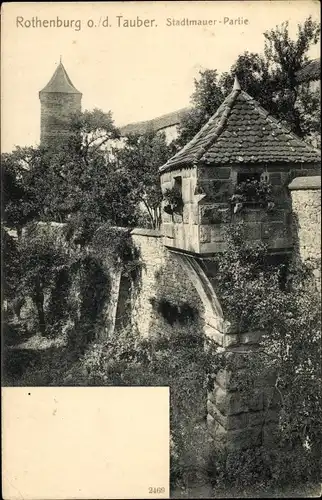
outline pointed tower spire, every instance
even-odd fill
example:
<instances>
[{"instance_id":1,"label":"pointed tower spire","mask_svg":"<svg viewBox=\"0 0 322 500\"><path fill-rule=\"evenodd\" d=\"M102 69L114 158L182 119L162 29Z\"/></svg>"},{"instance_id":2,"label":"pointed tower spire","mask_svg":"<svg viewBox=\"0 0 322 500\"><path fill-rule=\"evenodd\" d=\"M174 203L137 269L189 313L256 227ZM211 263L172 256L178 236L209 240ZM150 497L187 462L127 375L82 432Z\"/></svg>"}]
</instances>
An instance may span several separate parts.
<instances>
[{"instance_id":1,"label":"pointed tower spire","mask_svg":"<svg viewBox=\"0 0 322 500\"><path fill-rule=\"evenodd\" d=\"M237 90L240 91L241 89L236 73L235 76L233 88L233 90Z\"/></svg>"},{"instance_id":2,"label":"pointed tower spire","mask_svg":"<svg viewBox=\"0 0 322 500\"><path fill-rule=\"evenodd\" d=\"M40 92L43 93L47 93L52 92L56 93L81 94L75 87L71 81L63 65L61 59L60 55L60 61L52 77L48 83Z\"/></svg>"}]
</instances>

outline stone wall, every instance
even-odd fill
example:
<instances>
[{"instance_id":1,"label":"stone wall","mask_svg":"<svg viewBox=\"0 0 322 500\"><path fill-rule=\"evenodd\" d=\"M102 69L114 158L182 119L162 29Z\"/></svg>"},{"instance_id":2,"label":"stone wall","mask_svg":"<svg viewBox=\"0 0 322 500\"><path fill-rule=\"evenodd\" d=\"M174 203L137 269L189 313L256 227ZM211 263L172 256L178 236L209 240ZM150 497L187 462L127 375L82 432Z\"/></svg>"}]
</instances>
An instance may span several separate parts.
<instances>
[{"instance_id":1,"label":"stone wall","mask_svg":"<svg viewBox=\"0 0 322 500\"><path fill-rule=\"evenodd\" d=\"M225 250L225 234L227 226L243 221L248 241L256 243L263 241L273 250L288 249L292 246L291 221L290 215L291 211L291 202L287 187L289 181L295 176L313 175L316 169L304 164L298 166L285 167L285 165L277 165L265 167L251 166L243 167L239 165L233 165L225 167L215 166L198 167L197 191L202 197L198 203L200 231L199 253L204 254L219 252ZM270 210L262 209L258 206L245 206L240 212L234 213L230 199L238 180L238 174L253 174L258 174L263 179L269 182L271 186L274 205Z\"/></svg>"},{"instance_id":2,"label":"stone wall","mask_svg":"<svg viewBox=\"0 0 322 500\"><path fill-rule=\"evenodd\" d=\"M109 249L106 249L106 266L109 270L111 278L110 301L103 313L106 326L96 334L104 341L115 327L121 328L128 323L127 302L130 295L131 322L143 337L171 332L171 319L168 314L173 310L178 317L187 312L192 314L194 325L215 341L226 362L223 368L214 373L214 385L208 390L207 405L207 424L215 446L223 446L231 450L244 449L262 445L273 446L279 402L274 392L275 374L266 372L263 364L262 375L252 382L252 388L243 393L242 387L244 381L251 378L253 362L262 362L258 351L260 336L259 332L238 333L224 316L216 294L216 267L211 256L202 258L176 248L169 244L170 238L155 230L135 229L131 231L132 242L138 248L142 264L140 280L134 285L124 278L108 261ZM320 281L321 259L321 177L300 177L293 180L289 186L294 220L293 245L302 260L314 262L316 278ZM190 211L195 190L195 172L188 170L183 180L183 194ZM194 226L198 232L201 214L197 213ZM183 235L178 234L171 239L184 243ZM179 225L189 228L192 221L189 215L188 222ZM164 222L162 229L171 224L175 227L176 222ZM175 178L171 177L164 183L171 183ZM61 225L57 225L55 231L61 230Z\"/></svg>"},{"instance_id":3,"label":"stone wall","mask_svg":"<svg viewBox=\"0 0 322 500\"><path fill-rule=\"evenodd\" d=\"M311 262L318 286L321 286L321 176L312 176L310 177L300 177L296 178L290 183L289 188L291 193L293 216L293 234L295 251L303 262Z\"/></svg>"},{"instance_id":4,"label":"stone wall","mask_svg":"<svg viewBox=\"0 0 322 500\"><path fill-rule=\"evenodd\" d=\"M160 327L160 315L157 314L156 309L161 301L166 305L178 307L178 314L180 314L180 310L185 304L195 308L200 318L204 317L205 309L201 299L189 276L185 271L182 265L180 256L169 251L162 243L162 235L158 230L140 229L134 229L131 234L133 242L139 250L141 259L143 263L141 281L138 291L133 293L132 314L132 320L141 335L145 337L153 334L156 329ZM166 322L163 327L167 328Z\"/></svg>"},{"instance_id":5,"label":"stone wall","mask_svg":"<svg viewBox=\"0 0 322 500\"><path fill-rule=\"evenodd\" d=\"M140 229L136 229L131 232L133 242L140 251L140 257L143 263L143 266L139 293L133 298L132 313L132 320L139 332L143 337L147 337L149 333L153 311L151 302L151 298L155 297L156 281L157 273L160 272L165 260L165 249L163 248L161 240L162 236L157 230Z\"/></svg>"},{"instance_id":6,"label":"stone wall","mask_svg":"<svg viewBox=\"0 0 322 500\"><path fill-rule=\"evenodd\" d=\"M196 257L169 249L163 245L163 237L159 231L146 229L134 229L131 234L133 242L140 251L140 257L143 263L141 282L138 290L133 294L132 313L132 319L142 336L148 336L153 329L157 320L155 313L155 300L164 300L173 306L183 307L185 304L198 311L198 316L202 323L201 327L204 333L215 341L220 348L237 343L236 335L231 332L231 326L229 322L224 320L222 310L215 291L211 278L210 264L202 262Z\"/></svg>"},{"instance_id":7,"label":"stone wall","mask_svg":"<svg viewBox=\"0 0 322 500\"><path fill-rule=\"evenodd\" d=\"M214 374L215 379L213 389L208 392L207 408L208 412L207 421L209 431L215 446L224 446L228 449L242 449L261 445L271 439L278 416L276 400L270 401L273 392L274 374L263 372L262 378L256 380L251 391L248 387L246 400L240 387L242 381L251 378L252 368L251 361L258 356L257 351L260 338L259 332L237 333L234 328L224 317L215 292L215 285L212 279L212 263L210 258L207 262L201 262L198 258L168 249L162 244L162 236L157 230L135 229L132 233L132 240L139 249L143 265L140 287L132 302L132 320L141 335L146 337L156 334L167 334L170 330L169 324L161 318L155 307L159 300L163 300L167 309L177 305L179 312L185 303L198 311L196 326L215 341L219 350L226 358L227 367Z\"/></svg>"},{"instance_id":8,"label":"stone wall","mask_svg":"<svg viewBox=\"0 0 322 500\"><path fill-rule=\"evenodd\" d=\"M176 214L171 215L166 213L162 209L162 223L163 243L167 246L184 250L190 252L199 252L199 226L198 201L200 197L195 194L197 179L197 171L196 167L181 169L168 172L161 175L161 189L163 193L174 186L176 177L180 177L182 181L182 199L184 204L182 214ZM165 203L164 201L161 208L164 208Z\"/></svg>"},{"instance_id":9,"label":"stone wall","mask_svg":"<svg viewBox=\"0 0 322 500\"><path fill-rule=\"evenodd\" d=\"M207 407L208 411L207 422L209 432L213 439L214 447L224 447L228 450L239 450L264 445L272 446L274 439L274 433L278 419L278 409L280 401L274 390L275 374L267 371L262 365L262 375L255 379L252 375L254 366L264 360L258 350L258 345L255 341L255 337L249 336L249 341L245 343L241 340L238 346L227 348L224 353L227 366L216 373L213 389L208 392Z\"/></svg>"},{"instance_id":10,"label":"stone wall","mask_svg":"<svg viewBox=\"0 0 322 500\"><path fill-rule=\"evenodd\" d=\"M264 167L232 165L226 166L215 165L186 167L167 172L161 174L161 188L163 193L174 186L176 179L181 178L183 207L182 212L171 215L162 210L162 221L163 243L168 247L202 255L206 255L221 252L225 249L225 233L229 225L243 221L248 240L257 243L263 241L273 250L289 250L292 245L291 216L291 201L288 189L288 184L294 177L316 175L319 168L315 165L277 165ZM246 204L240 212L235 213L231 198L240 175L254 175L270 183L273 202L269 209L261 209L258 204Z\"/></svg>"}]
</instances>

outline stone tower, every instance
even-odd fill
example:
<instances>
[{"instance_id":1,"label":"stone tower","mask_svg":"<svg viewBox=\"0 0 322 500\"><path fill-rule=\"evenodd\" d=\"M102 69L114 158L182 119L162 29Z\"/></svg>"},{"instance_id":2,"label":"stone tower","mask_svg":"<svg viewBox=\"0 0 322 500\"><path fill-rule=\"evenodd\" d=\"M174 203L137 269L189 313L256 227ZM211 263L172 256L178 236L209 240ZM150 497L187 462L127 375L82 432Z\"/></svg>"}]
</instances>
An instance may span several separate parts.
<instances>
[{"instance_id":1,"label":"stone tower","mask_svg":"<svg viewBox=\"0 0 322 500\"><path fill-rule=\"evenodd\" d=\"M40 141L42 145L49 145L62 141L68 137L69 131L69 118L73 113L81 111L81 102L82 94L74 87L61 61L60 62L48 84L39 92L39 96L41 104L41 134Z\"/></svg>"}]
</instances>

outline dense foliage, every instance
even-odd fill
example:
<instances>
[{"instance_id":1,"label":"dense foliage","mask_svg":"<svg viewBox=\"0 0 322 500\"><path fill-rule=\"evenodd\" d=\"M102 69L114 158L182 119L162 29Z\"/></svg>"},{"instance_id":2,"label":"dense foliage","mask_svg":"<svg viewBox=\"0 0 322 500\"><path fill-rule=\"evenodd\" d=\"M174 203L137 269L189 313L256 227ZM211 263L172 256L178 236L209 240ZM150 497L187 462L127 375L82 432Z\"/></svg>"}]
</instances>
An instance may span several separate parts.
<instances>
[{"instance_id":1,"label":"dense foliage","mask_svg":"<svg viewBox=\"0 0 322 500\"><path fill-rule=\"evenodd\" d=\"M148 339L141 339L134 329L116 329L106 341L97 343L98 332L106 327L104 309L111 299L111 271L118 267L131 284L139 281L142 264L139 253L129 242L129 228L141 223L156 229L160 224L161 193L157 169L174 153L163 136L148 132L142 136L129 136L122 144L110 114L96 110L75 115L72 124L72 133L67 143L56 148L17 148L13 153L2 155L5 228L16 229L19 237L14 239L4 228L2 234L6 257L3 272L3 296L9 303L30 298L36 311L32 332L47 336L58 336L67 331L67 347L46 350L24 370L20 367L18 385L169 385L171 393L171 478L173 486L185 484L185 471L195 468L205 471L216 489L219 485L245 487L252 483L284 485L288 482L318 480L321 443L321 301L316 291L309 266L275 259L270 256L265 245L247 246L242 225L227 235L227 249L217 261L216 287L224 313L238 332L257 331L261 332L261 346L256 355L248 357L247 371L251 375L242 380L241 391L251 391L255 380L265 373L276 374L271 403L278 396L281 411L278 424L279 445L274 451L263 448L231 454L210 454L215 459L209 462L209 439L205 426L207 390L212 388L215 373L221 368L235 370L234 363L217 352L216 346L203 335L203 326L196 305L183 303L178 289L175 303L167 301L167 293L157 295L151 302L157 317ZM306 60L309 47L318 41L318 26L310 18L299 28L296 42L290 39L287 23L265 34L265 55L243 53L228 73L219 77L215 69L202 72L193 97L194 108L182 123L177 146L186 143L214 112L231 89L233 74L238 74L241 85L267 109L290 124L299 135L306 136L318 127L314 112L318 109L316 97L306 88L298 89L294 76ZM269 185L255 181L239 185L232 201L246 203L252 200L267 206L271 202ZM181 193L174 189L164 193L168 213L180 212L182 205ZM60 238L45 226L28 223L40 221L65 222ZM147 220L143 220L140 204L146 208Z\"/></svg>"},{"instance_id":2,"label":"dense foliage","mask_svg":"<svg viewBox=\"0 0 322 500\"><path fill-rule=\"evenodd\" d=\"M158 228L161 223L161 206L162 196L159 177L159 167L165 163L173 153L173 148L167 145L166 139L164 134L157 134L152 131L148 131L141 135L130 135L127 138L123 148L119 149L116 154L119 168L128 180L130 189L133 197L145 208L147 215L147 221L139 219L140 225L146 225L152 228Z\"/></svg>"},{"instance_id":3,"label":"dense foliage","mask_svg":"<svg viewBox=\"0 0 322 500\"><path fill-rule=\"evenodd\" d=\"M118 166L111 144L119 137L109 113L105 114L98 110L74 115L71 126L72 132L67 141L52 147L42 146L38 148L18 148L10 154L4 154L2 160L4 176L4 222L7 227L18 229L31 220L63 222L72 221L79 226L83 226L89 237L104 222L120 226L128 226L135 225L138 214L137 199L131 187L131 180Z\"/></svg>"},{"instance_id":4,"label":"dense foliage","mask_svg":"<svg viewBox=\"0 0 322 500\"><path fill-rule=\"evenodd\" d=\"M242 480L252 481L251 470L257 470L257 476L261 462L263 476L261 480L273 480L280 484L301 479L318 481L320 471L321 427L322 403L320 387L321 383L321 301L310 266L295 260L291 263L286 260L274 259L268 253L265 245L251 246L245 243L242 223L227 235L228 250L218 259L217 289L225 313L238 332L257 331L261 332L260 350L257 354L247 357L246 372L249 377L243 378L241 390L251 391L256 380L264 374L275 374L275 384L271 397L271 402L278 400L280 407L280 417L277 431L279 444L274 453L263 448L258 456L259 462L249 455L247 459L251 468ZM238 475L235 470L235 482L238 482ZM229 367L233 372L237 368L233 365ZM291 454L292 462L288 462Z\"/></svg>"},{"instance_id":5,"label":"dense foliage","mask_svg":"<svg viewBox=\"0 0 322 500\"><path fill-rule=\"evenodd\" d=\"M192 110L186 114L181 123L180 134L176 143L177 147L182 147L192 138L216 111L223 100L232 90L235 75L237 75L242 89L247 92L274 116L285 122L295 133L304 138L309 137L313 134L320 135L320 101L319 90L312 90L309 85L298 85L296 79L297 73L308 60L309 49L319 41L320 31L320 25L309 17L298 28L296 39L292 39L289 32L289 23L285 22L273 29L264 33L264 47L263 54L245 52L239 56L228 72L219 75L216 69L208 69L201 71L199 79L195 79L195 90L192 96Z\"/></svg>"}]
</instances>

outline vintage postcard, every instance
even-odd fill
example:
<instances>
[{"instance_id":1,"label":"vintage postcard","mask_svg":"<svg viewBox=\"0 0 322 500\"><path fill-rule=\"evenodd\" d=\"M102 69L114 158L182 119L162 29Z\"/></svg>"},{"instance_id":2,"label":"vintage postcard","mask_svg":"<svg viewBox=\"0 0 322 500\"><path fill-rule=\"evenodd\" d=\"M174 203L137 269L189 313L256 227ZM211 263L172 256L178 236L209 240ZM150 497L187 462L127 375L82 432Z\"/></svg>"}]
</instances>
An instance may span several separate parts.
<instances>
[{"instance_id":1,"label":"vintage postcard","mask_svg":"<svg viewBox=\"0 0 322 500\"><path fill-rule=\"evenodd\" d=\"M321 480L321 214L320 3L314 0L241 1L3 2L1 22L1 55L2 317L2 496L7 500L86 500L154 498L319 497Z\"/></svg>"}]
</instances>

